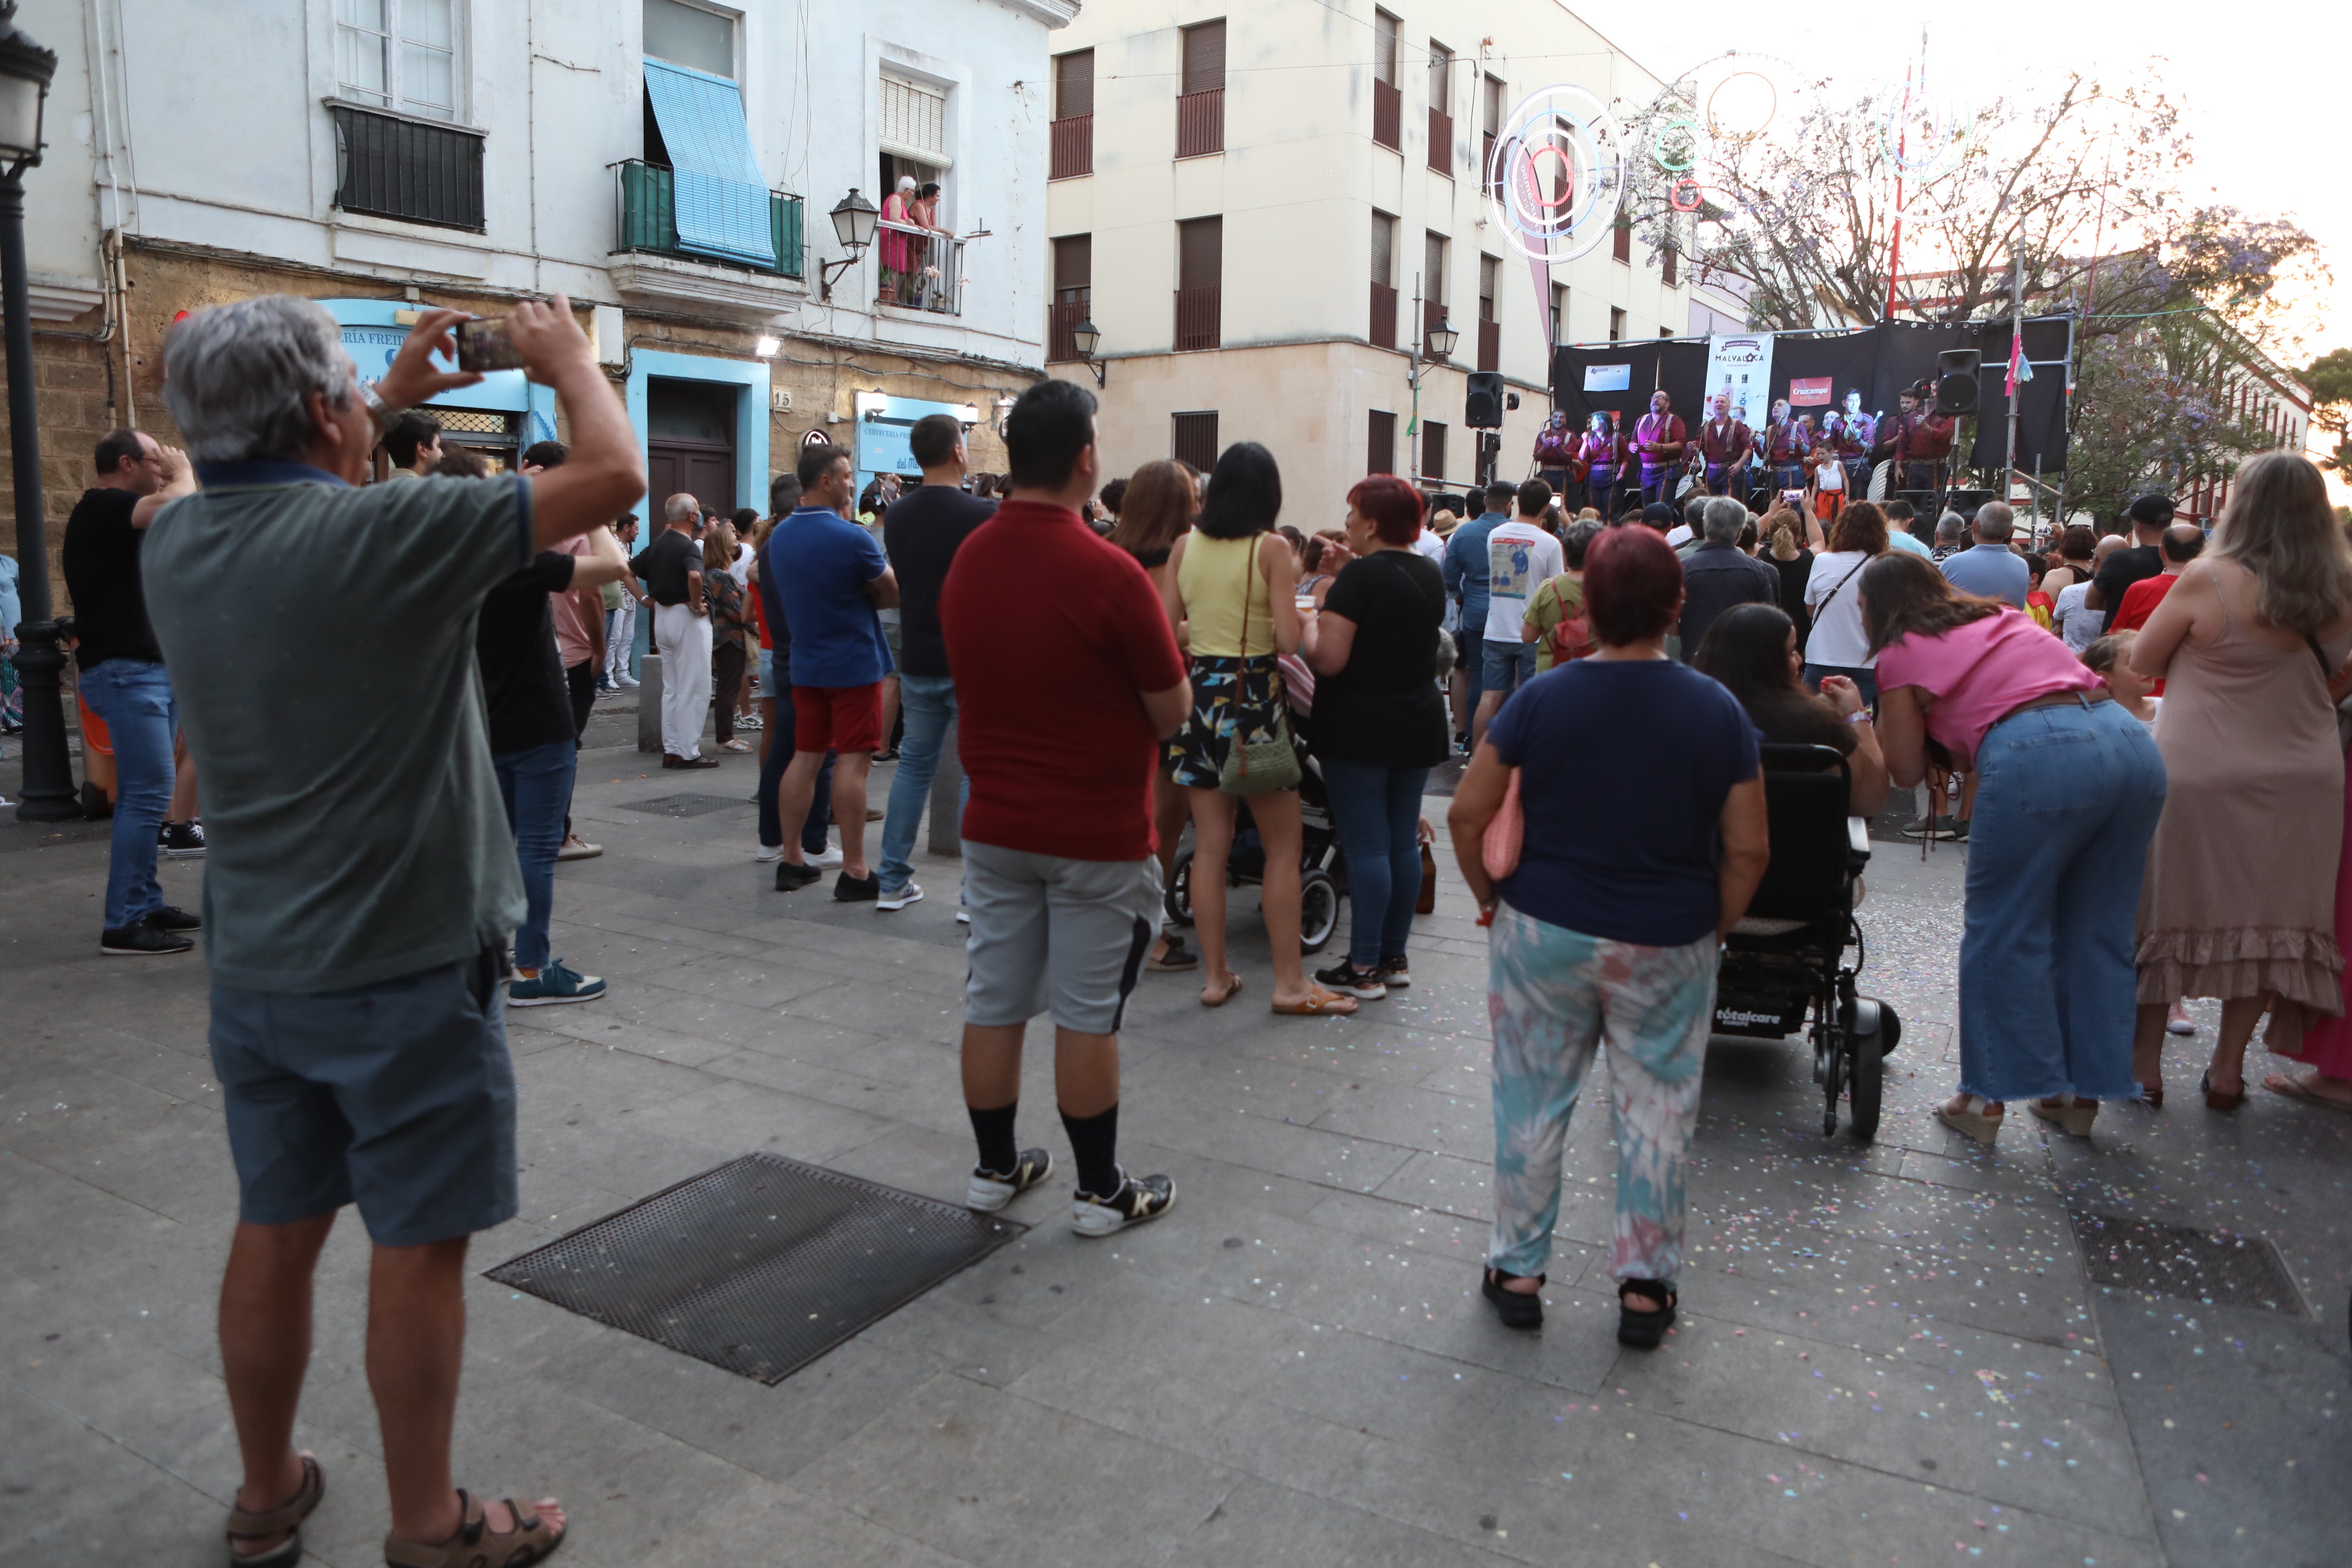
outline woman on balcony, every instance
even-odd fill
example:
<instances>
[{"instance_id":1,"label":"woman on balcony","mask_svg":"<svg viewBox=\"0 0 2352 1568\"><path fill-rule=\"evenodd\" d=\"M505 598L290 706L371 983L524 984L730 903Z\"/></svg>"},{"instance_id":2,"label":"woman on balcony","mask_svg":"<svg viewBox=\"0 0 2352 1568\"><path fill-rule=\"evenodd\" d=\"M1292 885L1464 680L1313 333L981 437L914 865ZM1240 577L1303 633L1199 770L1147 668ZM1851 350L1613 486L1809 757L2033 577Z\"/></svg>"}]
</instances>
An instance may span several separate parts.
<instances>
[{"instance_id":1,"label":"woman on balcony","mask_svg":"<svg viewBox=\"0 0 2352 1568\"><path fill-rule=\"evenodd\" d=\"M947 309L949 286L940 264L947 260L947 247L940 247L936 257L930 241L921 238L908 239L909 268L914 277L910 299L925 308L939 310ZM910 208L915 226L938 232L941 186L934 181L922 184Z\"/></svg>"},{"instance_id":2,"label":"woman on balcony","mask_svg":"<svg viewBox=\"0 0 2352 1568\"><path fill-rule=\"evenodd\" d=\"M879 243L881 299L886 302L915 302L915 287L913 250L917 243L906 231L919 226L914 212L917 184L911 176L901 175L882 206Z\"/></svg>"}]
</instances>

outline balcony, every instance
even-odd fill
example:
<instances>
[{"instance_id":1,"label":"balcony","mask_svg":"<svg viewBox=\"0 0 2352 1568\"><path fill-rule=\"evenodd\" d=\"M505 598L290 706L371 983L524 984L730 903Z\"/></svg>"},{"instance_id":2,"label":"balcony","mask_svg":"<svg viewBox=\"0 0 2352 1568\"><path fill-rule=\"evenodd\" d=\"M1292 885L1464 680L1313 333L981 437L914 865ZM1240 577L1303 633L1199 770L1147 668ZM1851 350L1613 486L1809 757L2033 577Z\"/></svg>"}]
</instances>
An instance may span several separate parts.
<instances>
[{"instance_id":1,"label":"balcony","mask_svg":"<svg viewBox=\"0 0 2352 1568\"><path fill-rule=\"evenodd\" d=\"M876 250L880 272L877 300L879 304L950 316L961 314L962 238L949 233L887 222L878 223Z\"/></svg>"},{"instance_id":2,"label":"balcony","mask_svg":"<svg viewBox=\"0 0 2352 1568\"><path fill-rule=\"evenodd\" d=\"M1428 166L1434 171L1452 176L1451 158L1454 130L1452 116L1433 106L1428 110Z\"/></svg>"},{"instance_id":3,"label":"balcony","mask_svg":"<svg viewBox=\"0 0 2352 1568\"><path fill-rule=\"evenodd\" d=\"M1092 113L1072 116L1052 121L1051 128L1049 180L1058 180L1087 175L1092 174Z\"/></svg>"},{"instance_id":4,"label":"balcony","mask_svg":"<svg viewBox=\"0 0 2352 1568\"><path fill-rule=\"evenodd\" d=\"M1498 321L1483 319L1477 322L1478 339L1476 369L1481 372L1497 372L1499 368L1500 329Z\"/></svg>"},{"instance_id":5,"label":"balcony","mask_svg":"<svg viewBox=\"0 0 2352 1568\"><path fill-rule=\"evenodd\" d=\"M1049 363L1076 362L1083 359L1076 347L1075 337L1076 328L1087 318L1090 306L1085 301L1052 302L1048 307L1048 331L1046 358Z\"/></svg>"},{"instance_id":6,"label":"balcony","mask_svg":"<svg viewBox=\"0 0 2352 1568\"><path fill-rule=\"evenodd\" d=\"M1207 350L1221 347L1221 287L1210 286L1175 290L1175 350L1180 351Z\"/></svg>"},{"instance_id":7,"label":"balcony","mask_svg":"<svg viewBox=\"0 0 2352 1568\"><path fill-rule=\"evenodd\" d=\"M354 104L331 101L328 106L337 135L338 183L334 204L343 211L476 232L485 230L483 184L483 134L478 132L367 109Z\"/></svg>"},{"instance_id":8,"label":"balcony","mask_svg":"<svg viewBox=\"0 0 2352 1568\"><path fill-rule=\"evenodd\" d=\"M690 252L679 247L676 230L674 171L638 160L614 163L616 233L608 268L622 293L673 302L686 302L757 316L768 316L803 292L797 285L803 275L803 198L784 192L769 192L770 233L779 260L771 266Z\"/></svg>"},{"instance_id":9,"label":"balcony","mask_svg":"<svg viewBox=\"0 0 2352 1568\"><path fill-rule=\"evenodd\" d=\"M1397 326L1399 308L1399 290L1394 287L1375 282L1370 285L1369 342L1372 347L1393 350L1397 345Z\"/></svg>"},{"instance_id":10,"label":"balcony","mask_svg":"<svg viewBox=\"0 0 2352 1568\"><path fill-rule=\"evenodd\" d=\"M1378 144L1401 152L1402 93L1396 86L1376 79L1373 83L1373 139Z\"/></svg>"},{"instance_id":11,"label":"balcony","mask_svg":"<svg viewBox=\"0 0 2352 1568\"><path fill-rule=\"evenodd\" d=\"M1224 149L1224 90L1220 88L1179 96L1176 157L1181 159L1223 153Z\"/></svg>"}]
</instances>

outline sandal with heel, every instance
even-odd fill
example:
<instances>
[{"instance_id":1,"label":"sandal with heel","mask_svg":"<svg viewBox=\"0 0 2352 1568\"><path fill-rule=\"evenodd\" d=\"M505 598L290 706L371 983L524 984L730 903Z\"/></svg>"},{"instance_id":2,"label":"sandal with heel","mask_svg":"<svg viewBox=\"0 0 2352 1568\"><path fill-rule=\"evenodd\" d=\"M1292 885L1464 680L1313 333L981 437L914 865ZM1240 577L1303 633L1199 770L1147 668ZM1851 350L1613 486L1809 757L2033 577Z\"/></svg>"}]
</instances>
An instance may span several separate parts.
<instances>
[{"instance_id":1,"label":"sandal with heel","mask_svg":"<svg viewBox=\"0 0 2352 1568\"><path fill-rule=\"evenodd\" d=\"M1665 1332L1675 1322L1679 1294L1661 1280L1630 1279L1621 1281L1619 1294L1621 1305L1617 1338L1622 1346L1653 1351L1661 1344ZM1630 1295L1658 1302L1657 1310L1637 1311L1625 1305L1625 1298Z\"/></svg>"},{"instance_id":2,"label":"sandal with heel","mask_svg":"<svg viewBox=\"0 0 2352 1568\"><path fill-rule=\"evenodd\" d=\"M2222 1112L2234 1111L2242 1107L2247 1100L2247 1093L2243 1087L2235 1093L2216 1089L2210 1083L2210 1072L2200 1075L2200 1089L2203 1095L2207 1110Z\"/></svg>"},{"instance_id":3,"label":"sandal with heel","mask_svg":"<svg viewBox=\"0 0 2352 1568\"><path fill-rule=\"evenodd\" d=\"M1540 1328L1543 1315L1541 1300L1537 1293L1514 1291L1504 1288L1506 1282L1526 1278L1490 1266L1485 1270L1481 1291L1495 1307L1499 1319L1506 1327L1525 1330ZM1548 1282L1548 1275L1533 1277L1539 1287Z\"/></svg>"}]
</instances>

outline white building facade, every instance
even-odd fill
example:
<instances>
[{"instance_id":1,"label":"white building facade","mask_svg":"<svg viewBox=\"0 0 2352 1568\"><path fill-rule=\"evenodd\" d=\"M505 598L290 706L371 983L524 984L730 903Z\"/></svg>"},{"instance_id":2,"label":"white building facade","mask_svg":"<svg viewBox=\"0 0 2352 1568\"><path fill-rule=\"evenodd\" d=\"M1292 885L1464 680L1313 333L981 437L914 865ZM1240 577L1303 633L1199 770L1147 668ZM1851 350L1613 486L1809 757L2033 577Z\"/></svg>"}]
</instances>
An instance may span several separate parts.
<instances>
[{"instance_id":1,"label":"white building facade","mask_svg":"<svg viewBox=\"0 0 2352 1568\"><path fill-rule=\"evenodd\" d=\"M868 472L904 466L904 426L921 413L952 407L972 424L976 465L992 468L998 405L1043 374L1047 39L1077 13L1076 0L867 0L849 11L782 0L305 0L242 7L173 0L27 0L18 26L59 55L44 163L26 176L50 507L58 517L88 479L89 446L109 425L134 423L173 438L159 395L163 336L179 311L268 290L309 294L334 311L365 374L422 306L449 304L496 316L515 298L566 291L582 314L646 446L655 490L691 489L709 504L764 508L768 479L813 430L856 447ZM450 436L498 463L555 432L551 402L513 373L453 395L442 412ZM879 208L900 174L940 187L933 228L890 233L849 258L828 215L851 195Z\"/></svg>"},{"instance_id":2,"label":"white building facade","mask_svg":"<svg viewBox=\"0 0 2352 1568\"><path fill-rule=\"evenodd\" d=\"M1205 468L1224 444L1252 438L1268 445L1284 467L1291 520L1302 527L1335 524L1345 490L1368 471L1397 471L1439 491L1463 489L1491 467L1507 479L1525 477L1535 433L1549 409L1549 368L1553 343L1681 334L1691 321L1687 268L1676 279L1628 232L1571 262L1538 267L1503 240L1483 188L1490 136L1528 94L1565 82L1624 109L1651 100L1661 84L1556 0L1269 0L1244 8L1218 0L1124 0L1091 6L1053 41L1048 355L1053 374L1104 382L1101 425L1109 472L1174 454ZM1465 419L1469 373L1497 371L1516 398L1490 458ZM1425 367L1416 401L1410 382L1414 339L1441 318L1458 336L1451 357ZM1099 335L1093 365L1079 363L1076 327L1089 320Z\"/></svg>"}]
</instances>

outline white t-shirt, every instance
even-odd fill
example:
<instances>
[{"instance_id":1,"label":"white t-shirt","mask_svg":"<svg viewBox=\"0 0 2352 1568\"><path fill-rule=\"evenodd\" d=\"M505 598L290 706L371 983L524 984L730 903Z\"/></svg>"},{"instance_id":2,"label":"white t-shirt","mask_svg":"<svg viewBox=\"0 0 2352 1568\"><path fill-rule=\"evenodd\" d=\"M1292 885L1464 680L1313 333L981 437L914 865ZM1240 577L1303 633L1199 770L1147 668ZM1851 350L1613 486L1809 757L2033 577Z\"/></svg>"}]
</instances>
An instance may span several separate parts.
<instances>
[{"instance_id":1,"label":"white t-shirt","mask_svg":"<svg viewBox=\"0 0 2352 1568\"><path fill-rule=\"evenodd\" d=\"M2151 695L2147 699L2151 710L2148 717L2141 721L2152 740L2156 738L2158 720L2163 699Z\"/></svg>"},{"instance_id":2,"label":"white t-shirt","mask_svg":"<svg viewBox=\"0 0 2352 1568\"><path fill-rule=\"evenodd\" d=\"M1691 542L1696 537L1694 530L1686 523L1682 523L1668 531L1664 537L1669 546L1679 549L1682 545Z\"/></svg>"},{"instance_id":3,"label":"white t-shirt","mask_svg":"<svg viewBox=\"0 0 2352 1568\"><path fill-rule=\"evenodd\" d=\"M2103 613L2085 608L2084 600L2092 584L2084 582L2062 589L2056 599L2053 614L2053 629L2059 634L2069 650L2079 658L2100 635L2104 620Z\"/></svg>"},{"instance_id":4,"label":"white t-shirt","mask_svg":"<svg viewBox=\"0 0 2352 1568\"><path fill-rule=\"evenodd\" d=\"M1870 654L1860 615L1859 576L1873 557L1857 551L1825 552L1817 556L1806 585L1805 602L1812 616L1812 627L1804 656L1807 664L1851 668L1874 668L1875 657Z\"/></svg>"},{"instance_id":5,"label":"white t-shirt","mask_svg":"<svg viewBox=\"0 0 2352 1568\"><path fill-rule=\"evenodd\" d=\"M1496 526L1488 536L1489 573L1489 607L1483 636L1487 639L1512 645L1518 643L1525 611L1534 590L1564 570L1564 552L1559 541L1530 521L1515 519Z\"/></svg>"},{"instance_id":6,"label":"white t-shirt","mask_svg":"<svg viewBox=\"0 0 2352 1568\"><path fill-rule=\"evenodd\" d=\"M1833 460L1820 465L1814 471L1817 490L1821 492L1838 492L1845 489L1846 477L1843 465Z\"/></svg>"}]
</instances>

